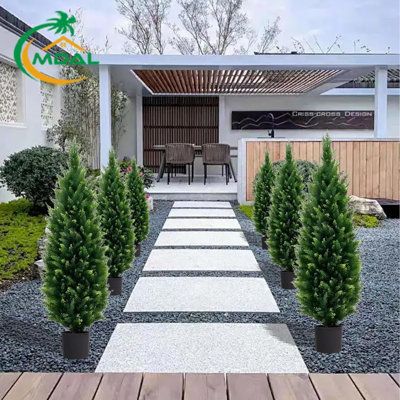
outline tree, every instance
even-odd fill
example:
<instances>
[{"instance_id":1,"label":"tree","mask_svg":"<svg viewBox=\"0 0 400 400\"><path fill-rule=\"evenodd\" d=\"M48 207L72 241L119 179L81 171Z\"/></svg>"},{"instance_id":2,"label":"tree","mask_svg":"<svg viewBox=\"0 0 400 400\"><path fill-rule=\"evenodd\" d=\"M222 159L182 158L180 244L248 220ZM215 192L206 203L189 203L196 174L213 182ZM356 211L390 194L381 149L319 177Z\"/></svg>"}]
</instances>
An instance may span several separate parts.
<instances>
[{"instance_id":1,"label":"tree","mask_svg":"<svg viewBox=\"0 0 400 400\"><path fill-rule=\"evenodd\" d=\"M102 313L107 304L108 295L107 284L107 268L98 216L94 196L85 178L86 173L81 164L76 146L73 146L70 152L68 168L59 180L55 195L54 207L50 212L48 223L49 234L44 258L45 270L43 289L47 311L50 319L61 324L74 333L82 333L96 321L102 318Z\"/></svg>"},{"instance_id":2,"label":"tree","mask_svg":"<svg viewBox=\"0 0 400 400\"><path fill-rule=\"evenodd\" d=\"M354 232L351 212L348 205L349 201L345 179L341 177L337 163L334 159L330 141L327 136L323 142L323 148L322 163L315 173L309 196L306 202L302 216L302 226L299 237L299 244L297 254L298 264L295 284L298 289L298 298L303 313L317 320L327 327L335 327L346 317L354 312L359 299L361 289L360 280L361 265Z\"/></svg>"},{"instance_id":3,"label":"tree","mask_svg":"<svg viewBox=\"0 0 400 400\"><path fill-rule=\"evenodd\" d=\"M116 0L119 13L128 20L129 24L128 28L122 28L118 29L119 33L126 37L125 49L129 53L151 54L155 52L163 55L166 43L164 39L164 32L168 12L171 4L171 0Z\"/></svg>"},{"instance_id":4,"label":"tree","mask_svg":"<svg viewBox=\"0 0 400 400\"><path fill-rule=\"evenodd\" d=\"M263 244L265 243L265 239L268 227L267 220L269 214L271 202L271 195L274 179L274 174L268 151L265 154L265 160L255 180L254 189L255 194L254 211L254 220L256 229L263 237Z\"/></svg>"},{"instance_id":5,"label":"tree","mask_svg":"<svg viewBox=\"0 0 400 400\"><path fill-rule=\"evenodd\" d=\"M145 194L143 181L139 169L134 160L132 160L132 168L127 177L128 198L130 206L131 214L134 223L136 238L136 244L139 244L147 237L149 229L149 212Z\"/></svg>"},{"instance_id":6,"label":"tree","mask_svg":"<svg viewBox=\"0 0 400 400\"><path fill-rule=\"evenodd\" d=\"M99 199L99 206L101 225L104 235L104 240L106 247L106 254L108 261L109 276L113 278L119 278L123 272L131 267L134 257L134 250L135 236L125 184L121 175L114 151L111 151L109 155L109 162L107 167L101 177Z\"/></svg>"},{"instance_id":7,"label":"tree","mask_svg":"<svg viewBox=\"0 0 400 400\"><path fill-rule=\"evenodd\" d=\"M291 145L287 145L285 162L278 173L273 190L271 207L268 219L268 244L270 253L273 261L283 269L290 272L288 279L293 279L293 273L296 261L295 247L297 243L298 233L301 225L300 216L303 194L302 196L303 184L292 155ZM282 280L282 286L285 287L284 282L284 278L285 274L281 274Z\"/></svg>"}]
</instances>

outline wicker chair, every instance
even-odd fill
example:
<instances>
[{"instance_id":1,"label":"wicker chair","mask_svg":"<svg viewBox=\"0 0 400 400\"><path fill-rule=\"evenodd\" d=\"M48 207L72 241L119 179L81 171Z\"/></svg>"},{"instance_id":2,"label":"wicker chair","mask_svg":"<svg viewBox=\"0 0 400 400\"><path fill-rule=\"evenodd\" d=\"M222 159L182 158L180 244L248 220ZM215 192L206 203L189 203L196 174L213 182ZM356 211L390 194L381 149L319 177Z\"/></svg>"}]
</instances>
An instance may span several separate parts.
<instances>
[{"instance_id":1,"label":"wicker chair","mask_svg":"<svg viewBox=\"0 0 400 400\"><path fill-rule=\"evenodd\" d=\"M193 144L181 143L170 143L165 146L166 157L167 179L168 185L170 181L170 175L174 167L179 166L187 166L188 176L188 184L190 185L191 181L193 182L194 175L194 171L195 149Z\"/></svg>"},{"instance_id":2,"label":"wicker chair","mask_svg":"<svg viewBox=\"0 0 400 400\"><path fill-rule=\"evenodd\" d=\"M204 184L206 184L207 176L207 165L221 165L223 169L225 166L226 178L226 184L228 184L231 175L230 166L231 159L230 154L230 146L226 144L213 143L211 144L202 144L202 153L204 169Z\"/></svg>"}]
</instances>

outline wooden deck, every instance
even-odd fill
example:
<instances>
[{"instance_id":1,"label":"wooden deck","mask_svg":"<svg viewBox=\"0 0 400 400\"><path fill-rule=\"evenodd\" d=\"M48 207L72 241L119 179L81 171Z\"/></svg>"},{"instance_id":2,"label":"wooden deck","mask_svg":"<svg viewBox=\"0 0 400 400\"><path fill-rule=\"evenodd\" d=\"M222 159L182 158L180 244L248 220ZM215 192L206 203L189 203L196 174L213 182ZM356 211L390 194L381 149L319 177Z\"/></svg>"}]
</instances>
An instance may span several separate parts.
<instances>
[{"instance_id":1,"label":"wooden deck","mask_svg":"<svg viewBox=\"0 0 400 400\"><path fill-rule=\"evenodd\" d=\"M254 400L378 400L398 400L400 396L400 374L250 374L142 374L138 373L126 374L65 373L0 373L0 400L11 400L117 400Z\"/></svg>"}]
</instances>

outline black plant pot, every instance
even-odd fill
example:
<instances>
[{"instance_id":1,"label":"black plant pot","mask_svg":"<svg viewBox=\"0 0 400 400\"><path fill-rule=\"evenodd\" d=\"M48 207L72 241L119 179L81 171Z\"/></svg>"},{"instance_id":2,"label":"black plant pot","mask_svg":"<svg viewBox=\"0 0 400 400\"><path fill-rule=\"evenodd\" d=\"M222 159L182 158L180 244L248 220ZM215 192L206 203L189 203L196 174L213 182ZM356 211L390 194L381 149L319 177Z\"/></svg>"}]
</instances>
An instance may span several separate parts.
<instances>
[{"instance_id":1,"label":"black plant pot","mask_svg":"<svg viewBox=\"0 0 400 400\"><path fill-rule=\"evenodd\" d=\"M268 249L267 239L266 236L263 235L261 241L262 249Z\"/></svg>"},{"instance_id":2,"label":"black plant pot","mask_svg":"<svg viewBox=\"0 0 400 400\"><path fill-rule=\"evenodd\" d=\"M316 351L323 353L336 353L341 351L342 347L342 334L343 332L342 325L329 327L330 326L326 326L319 325L315 327L315 339Z\"/></svg>"},{"instance_id":3,"label":"black plant pot","mask_svg":"<svg viewBox=\"0 0 400 400\"><path fill-rule=\"evenodd\" d=\"M120 295L122 291L122 277L109 277L108 280L108 284L111 296L112 295Z\"/></svg>"},{"instance_id":4,"label":"black plant pot","mask_svg":"<svg viewBox=\"0 0 400 400\"><path fill-rule=\"evenodd\" d=\"M295 289L293 282L295 275L293 271L281 270L281 285L283 289Z\"/></svg>"},{"instance_id":5,"label":"black plant pot","mask_svg":"<svg viewBox=\"0 0 400 400\"><path fill-rule=\"evenodd\" d=\"M136 257L140 256L141 252L141 244L139 243L136 244L135 257Z\"/></svg>"},{"instance_id":6,"label":"black plant pot","mask_svg":"<svg viewBox=\"0 0 400 400\"><path fill-rule=\"evenodd\" d=\"M66 331L68 332L63 332L62 337L62 346L63 354L64 358L71 359L83 359L89 357L89 332L83 332L79 333Z\"/></svg>"}]
</instances>

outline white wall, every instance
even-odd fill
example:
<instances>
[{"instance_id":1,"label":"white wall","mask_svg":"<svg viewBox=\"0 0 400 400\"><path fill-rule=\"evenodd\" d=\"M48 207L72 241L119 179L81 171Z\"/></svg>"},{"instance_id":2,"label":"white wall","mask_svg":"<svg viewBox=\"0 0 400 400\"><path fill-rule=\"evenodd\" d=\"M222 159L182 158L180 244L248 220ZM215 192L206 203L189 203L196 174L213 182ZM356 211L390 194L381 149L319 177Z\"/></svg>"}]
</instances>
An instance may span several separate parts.
<instances>
[{"instance_id":1,"label":"white wall","mask_svg":"<svg viewBox=\"0 0 400 400\"><path fill-rule=\"evenodd\" d=\"M42 128L41 113L41 101L40 82L32 79L27 76L18 70L18 77L20 85L20 97L18 106L19 110L19 119L17 123L0 123L0 165L12 153L37 145L46 145L46 140L45 129ZM0 26L0 61L8 63L14 66L13 53L15 45L19 37ZM54 121L58 121L60 110L60 88L56 86L55 97L55 112ZM0 202L8 201L13 198L12 194L8 192L5 188L0 188ZM53 67L40 66L39 70L53 76L58 76L57 68ZM39 51L37 47L31 46L30 53Z\"/></svg>"},{"instance_id":2,"label":"white wall","mask_svg":"<svg viewBox=\"0 0 400 400\"><path fill-rule=\"evenodd\" d=\"M135 98L128 97L125 112L122 123L123 127L123 133L120 135L117 148L117 152L118 158L122 160L125 157L133 158L134 156L136 159L137 145L136 118L136 109Z\"/></svg>"}]
</instances>

